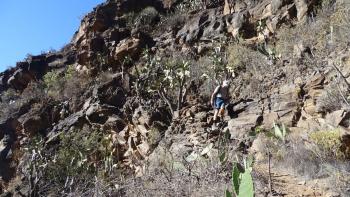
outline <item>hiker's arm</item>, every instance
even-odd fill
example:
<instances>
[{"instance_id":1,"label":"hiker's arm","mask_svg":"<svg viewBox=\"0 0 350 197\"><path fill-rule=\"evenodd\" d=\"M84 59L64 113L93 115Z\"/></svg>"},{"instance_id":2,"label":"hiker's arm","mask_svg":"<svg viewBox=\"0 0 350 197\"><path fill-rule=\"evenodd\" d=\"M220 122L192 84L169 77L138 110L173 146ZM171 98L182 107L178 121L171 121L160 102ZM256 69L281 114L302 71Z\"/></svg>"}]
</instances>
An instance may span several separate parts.
<instances>
[{"instance_id":1,"label":"hiker's arm","mask_svg":"<svg viewBox=\"0 0 350 197\"><path fill-rule=\"evenodd\" d=\"M231 99L231 92L229 87L227 95L227 101L230 101Z\"/></svg>"},{"instance_id":2,"label":"hiker's arm","mask_svg":"<svg viewBox=\"0 0 350 197\"><path fill-rule=\"evenodd\" d=\"M214 105L215 98L220 88L220 86L219 86L217 87L216 87L212 95L211 96L211 104Z\"/></svg>"}]
</instances>

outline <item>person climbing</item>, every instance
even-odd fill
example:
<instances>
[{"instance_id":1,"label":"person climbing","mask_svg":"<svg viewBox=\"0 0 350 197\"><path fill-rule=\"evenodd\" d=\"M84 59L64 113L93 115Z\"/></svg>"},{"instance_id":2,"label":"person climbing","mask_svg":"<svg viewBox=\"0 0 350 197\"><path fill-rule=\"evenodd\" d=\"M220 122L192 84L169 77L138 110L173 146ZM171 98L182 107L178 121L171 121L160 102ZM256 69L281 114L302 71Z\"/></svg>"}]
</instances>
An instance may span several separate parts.
<instances>
[{"instance_id":1,"label":"person climbing","mask_svg":"<svg viewBox=\"0 0 350 197\"><path fill-rule=\"evenodd\" d=\"M214 125L216 126L218 115L221 119L224 115L225 109L225 105L226 105L229 99L229 87L230 83L228 80L224 80L221 85L217 86L214 91L211 97L211 102L214 109L214 118L213 116Z\"/></svg>"}]
</instances>

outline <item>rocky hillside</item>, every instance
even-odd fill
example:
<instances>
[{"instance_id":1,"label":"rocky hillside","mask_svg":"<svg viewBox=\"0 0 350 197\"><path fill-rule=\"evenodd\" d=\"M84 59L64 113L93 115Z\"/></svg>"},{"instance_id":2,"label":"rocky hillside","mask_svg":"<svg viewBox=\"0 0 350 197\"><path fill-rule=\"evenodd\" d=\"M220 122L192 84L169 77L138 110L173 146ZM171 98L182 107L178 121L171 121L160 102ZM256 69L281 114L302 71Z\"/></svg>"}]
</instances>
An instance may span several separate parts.
<instances>
[{"instance_id":1,"label":"rocky hillside","mask_svg":"<svg viewBox=\"0 0 350 197\"><path fill-rule=\"evenodd\" d=\"M134 0L108 0L85 16L70 43L60 50L28 57L14 67L0 74L0 196L224 196L226 189L231 190L233 166L244 166L251 157L255 196L349 196L350 120L350 20L350 3L345 0ZM224 79L231 80L230 101L226 113L217 127L213 127L213 112L210 102L211 91Z\"/></svg>"}]
</instances>

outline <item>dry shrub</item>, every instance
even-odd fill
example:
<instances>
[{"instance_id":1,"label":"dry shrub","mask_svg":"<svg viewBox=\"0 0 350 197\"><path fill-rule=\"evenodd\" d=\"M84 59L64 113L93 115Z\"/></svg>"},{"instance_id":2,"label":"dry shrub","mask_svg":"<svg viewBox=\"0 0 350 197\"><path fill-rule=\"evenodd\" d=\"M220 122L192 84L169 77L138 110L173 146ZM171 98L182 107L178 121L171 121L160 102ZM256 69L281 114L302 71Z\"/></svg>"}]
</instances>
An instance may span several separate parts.
<instances>
[{"instance_id":1,"label":"dry shrub","mask_svg":"<svg viewBox=\"0 0 350 197\"><path fill-rule=\"evenodd\" d=\"M175 32L176 32L181 28L182 28L186 21L187 15L185 14L173 13L171 13L161 17L160 21L157 27L157 31L159 35L161 35L170 30L172 30Z\"/></svg>"},{"instance_id":2,"label":"dry shrub","mask_svg":"<svg viewBox=\"0 0 350 197\"><path fill-rule=\"evenodd\" d=\"M262 67L264 62L265 61L261 61L267 58L266 57L256 51L249 48L243 45L237 44L233 45L231 45L228 49L229 56L228 61L228 67L232 69L232 70L239 71L249 69L255 69L258 67Z\"/></svg>"},{"instance_id":3,"label":"dry shrub","mask_svg":"<svg viewBox=\"0 0 350 197\"><path fill-rule=\"evenodd\" d=\"M322 179L326 181L325 187L331 188L334 191L336 191L345 196L349 195L348 185L350 181L348 177L350 173L350 167L347 161L338 160L333 158L324 159L319 156L324 152L316 150L314 145L307 145L303 143L297 143L288 148L283 160L278 163L279 166L285 169L289 169L293 171L297 174L307 178L314 179Z\"/></svg>"},{"instance_id":4,"label":"dry shrub","mask_svg":"<svg viewBox=\"0 0 350 197\"><path fill-rule=\"evenodd\" d=\"M339 130L333 130L329 131L323 131L311 133L308 140L295 139L295 137L291 138L291 136L287 134L285 143L269 135L269 132L264 134L262 144L267 148L261 148L261 153L264 155L271 152L273 168L282 170L284 172L299 176L302 180L303 178L310 179L321 179L328 184L322 187L328 187L347 196L349 195L349 191L346 190L349 180L348 176L350 172L350 166L347 160L344 159L341 147L340 133ZM263 157L262 163L267 163L267 157ZM261 177L258 182L263 180L265 177Z\"/></svg>"},{"instance_id":5,"label":"dry shrub","mask_svg":"<svg viewBox=\"0 0 350 197\"><path fill-rule=\"evenodd\" d=\"M160 19L158 11L153 7L146 7L139 13L135 21L135 25L144 31L148 32L152 32L154 30L153 27L156 23L158 23Z\"/></svg>"},{"instance_id":6,"label":"dry shrub","mask_svg":"<svg viewBox=\"0 0 350 197\"><path fill-rule=\"evenodd\" d=\"M339 137L336 132L318 132L314 134L311 134L309 141L297 141L291 140L287 137L287 144L278 143L274 140L267 141L266 145L269 147L272 154L272 162L275 168L279 168L292 174L308 179L320 179L327 184L322 187L327 187L345 196L350 195L348 188L349 180L348 176L350 172L350 167L347 161L337 157L339 154Z\"/></svg>"},{"instance_id":7,"label":"dry shrub","mask_svg":"<svg viewBox=\"0 0 350 197\"><path fill-rule=\"evenodd\" d=\"M80 108L83 103L84 103L86 98L84 94L86 93L89 86L93 83L92 79L94 79L88 75L89 74L77 72L74 68L70 67L66 72L65 83L63 87L62 94L64 100L69 100L71 101L70 105L73 110L74 111Z\"/></svg>"},{"instance_id":8,"label":"dry shrub","mask_svg":"<svg viewBox=\"0 0 350 197\"><path fill-rule=\"evenodd\" d=\"M4 102L10 102L12 100L16 100L20 97L19 94L20 96L19 92L15 91L17 90L12 89L8 89L8 90L2 92L1 95L1 101Z\"/></svg>"},{"instance_id":9,"label":"dry shrub","mask_svg":"<svg viewBox=\"0 0 350 197\"><path fill-rule=\"evenodd\" d=\"M270 58L266 56L261 53L246 46L237 44L235 45L231 45L228 50L228 63L227 67L235 71L235 72L246 71L247 73L251 73L252 75L257 77L262 76L266 73L272 73L275 71L274 66L269 63L268 58Z\"/></svg>"},{"instance_id":10,"label":"dry shrub","mask_svg":"<svg viewBox=\"0 0 350 197\"><path fill-rule=\"evenodd\" d=\"M319 111L328 112L328 113L349 107L345 100L343 99L347 99L348 94L346 93L346 89L339 84L335 84L338 82L334 82L324 89L325 90L317 101L317 108Z\"/></svg>"},{"instance_id":11,"label":"dry shrub","mask_svg":"<svg viewBox=\"0 0 350 197\"><path fill-rule=\"evenodd\" d=\"M338 128L334 130L318 131L310 134L310 138L312 142L316 144L318 148L317 151L318 156L326 159L331 158L335 160L343 160L349 158L350 158L349 151L345 143L344 145L341 139L341 132Z\"/></svg>"},{"instance_id":12,"label":"dry shrub","mask_svg":"<svg viewBox=\"0 0 350 197\"><path fill-rule=\"evenodd\" d=\"M231 45L228 50L228 67L236 73L237 73L237 77L234 79L232 84L236 86L232 96L233 97L238 96L235 94L245 97L253 97L260 96L266 94L271 87L271 82L273 82L279 74L277 66L269 63L268 57L257 51L253 49L246 46L237 44L238 45ZM278 80L281 81L281 79Z\"/></svg>"},{"instance_id":13,"label":"dry shrub","mask_svg":"<svg viewBox=\"0 0 350 197\"><path fill-rule=\"evenodd\" d=\"M106 139L107 135L99 131L94 130L85 126L81 131L77 130L61 134L56 141L59 141L59 144L46 146L44 140L39 136L32 139L23 149L23 157L21 163L18 167L19 171L23 176L23 188L27 188L28 194L23 194L29 196L109 196L113 195L115 188L112 182L120 179L122 173L118 170L110 166L110 155L111 149L107 146Z\"/></svg>"},{"instance_id":14,"label":"dry shrub","mask_svg":"<svg viewBox=\"0 0 350 197\"><path fill-rule=\"evenodd\" d=\"M66 73L66 83L64 89L63 94L65 98L71 98L75 96L80 96L86 89L91 81L91 80L87 74L85 73L80 73L74 70L75 71L69 71L71 72L68 77Z\"/></svg>"},{"instance_id":15,"label":"dry shrub","mask_svg":"<svg viewBox=\"0 0 350 197\"><path fill-rule=\"evenodd\" d=\"M333 4L326 3L327 6L323 5L323 7L317 11L316 17L310 17L305 24L299 24L293 28L289 27L282 27L277 35L278 42L276 44L277 53L281 54L283 59L292 59L293 52L295 44L301 44L305 47L309 47L312 52L312 56L307 61L303 63L311 67L319 67L326 63L321 61L328 56L327 55L335 50L335 48L342 49L348 45L348 39L350 35L350 2L341 0Z\"/></svg>"},{"instance_id":16,"label":"dry shrub","mask_svg":"<svg viewBox=\"0 0 350 197\"><path fill-rule=\"evenodd\" d=\"M305 144L299 143L294 143L296 144L292 144L288 147L284 147L284 151L285 151L282 158L279 162L280 162L279 165L284 168L289 169L296 174L312 178L316 178L321 168L321 160L318 158L316 156L310 149L305 146Z\"/></svg>"},{"instance_id":17,"label":"dry shrub","mask_svg":"<svg viewBox=\"0 0 350 197\"><path fill-rule=\"evenodd\" d=\"M172 164L168 165L162 164L158 166L154 166L154 170L147 172L143 177L129 180L125 182L124 190L127 196L201 196L205 195L210 196L221 196L224 192L229 182L230 170L223 170L218 161L199 160L192 163L188 163L180 161L168 161L172 158L168 158L164 161Z\"/></svg>"},{"instance_id":18,"label":"dry shrub","mask_svg":"<svg viewBox=\"0 0 350 197\"><path fill-rule=\"evenodd\" d=\"M85 73L81 73L75 70L74 65L70 65L64 70L54 70L46 74L43 79L46 89L47 95L56 100L66 100L71 98L80 97L81 95L86 89L91 81L91 78Z\"/></svg>"},{"instance_id":19,"label":"dry shrub","mask_svg":"<svg viewBox=\"0 0 350 197\"><path fill-rule=\"evenodd\" d=\"M146 32L153 32L154 30L154 26L158 23L160 19L158 11L153 7L150 6L145 8L139 12L130 12L124 15L124 18L126 22L127 27L132 29L136 27Z\"/></svg>"},{"instance_id":20,"label":"dry shrub","mask_svg":"<svg viewBox=\"0 0 350 197\"><path fill-rule=\"evenodd\" d=\"M167 144L169 142L163 141L152 154L148 160L148 162L144 176L137 178L129 178L124 181L121 187L126 196L222 196L225 190L230 187L231 179L232 162L238 158L234 145L230 142L224 140L209 151L209 155L199 156L195 159L187 160L189 155L192 155L192 150L186 148L179 144L175 145L170 148ZM227 159L223 162L219 156L224 151ZM200 153L202 149L195 152ZM178 152L173 152L175 150Z\"/></svg>"},{"instance_id":21,"label":"dry shrub","mask_svg":"<svg viewBox=\"0 0 350 197\"><path fill-rule=\"evenodd\" d=\"M108 71L104 71L104 72L99 73L99 75L95 78L96 84L104 84L112 80L115 75L116 74L111 73L113 72Z\"/></svg>"},{"instance_id":22,"label":"dry shrub","mask_svg":"<svg viewBox=\"0 0 350 197\"><path fill-rule=\"evenodd\" d=\"M199 87L199 91L202 96L208 98L210 98L211 95L216 86L220 84L218 83L221 79L216 79L212 76L209 76L207 73L215 74L212 71L212 66L213 64L211 59L207 56L202 56L204 57L200 57L198 61L191 67L191 75L192 73L194 79L196 79L201 82L202 85Z\"/></svg>"}]
</instances>

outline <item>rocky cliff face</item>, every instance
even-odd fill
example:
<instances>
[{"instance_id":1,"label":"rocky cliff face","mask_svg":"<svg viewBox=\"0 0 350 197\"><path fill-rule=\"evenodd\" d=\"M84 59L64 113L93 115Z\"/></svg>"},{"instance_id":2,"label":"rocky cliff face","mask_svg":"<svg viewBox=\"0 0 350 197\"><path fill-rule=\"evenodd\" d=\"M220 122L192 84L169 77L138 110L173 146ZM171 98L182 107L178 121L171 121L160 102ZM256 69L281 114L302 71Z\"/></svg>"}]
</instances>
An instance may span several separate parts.
<instances>
[{"instance_id":1,"label":"rocky cliff face","mask_svg":"<svg viewBox=\"0 0 350 197\"><path fill-rule=\"evenodd\" d=\"M0 128L0 191L4 196L75 195L166 196L171 195L220 196L228 185L232 161L250 155L255 156L254 179L257 196L269 195L266 172L267 152L274 159L274 194L324 196L345 193L343 185L350 181L342 176L338 189L327 183L334 177L323 172L321 162L338 166L349 158L350 139L349 82L350 53L346 39L349 31L348 18L350 5L345 1L260 0L221 1L141 0L108 0L86 15L70 43L60 51L29 57L12 68L0 74L1 107ZM226 78L231 80L231 99L219 128L212 128L212 113L209 97L217 82ZM288 127L288 136L283 136L283 142L269 137L274 123ZM309 164L307 158L312 154L316 157L310 166L316 168L312 175L301 170L287 159L299 160L301 168ZM348 173L350 169L341 165L337 173ZM277 176L288 172L288 183ZM306 180L305 175L323 184L314 183L308 178L304 185L298 183ZM299 154L297 147L304 147L303 154ZM337 162L327 162L335 155ZM230 162L221 163L223 151L225 160ZM187 184L196 188L187 190ZM280 186L279 181L289 185Z\"/></svg>"}]
</instances>

